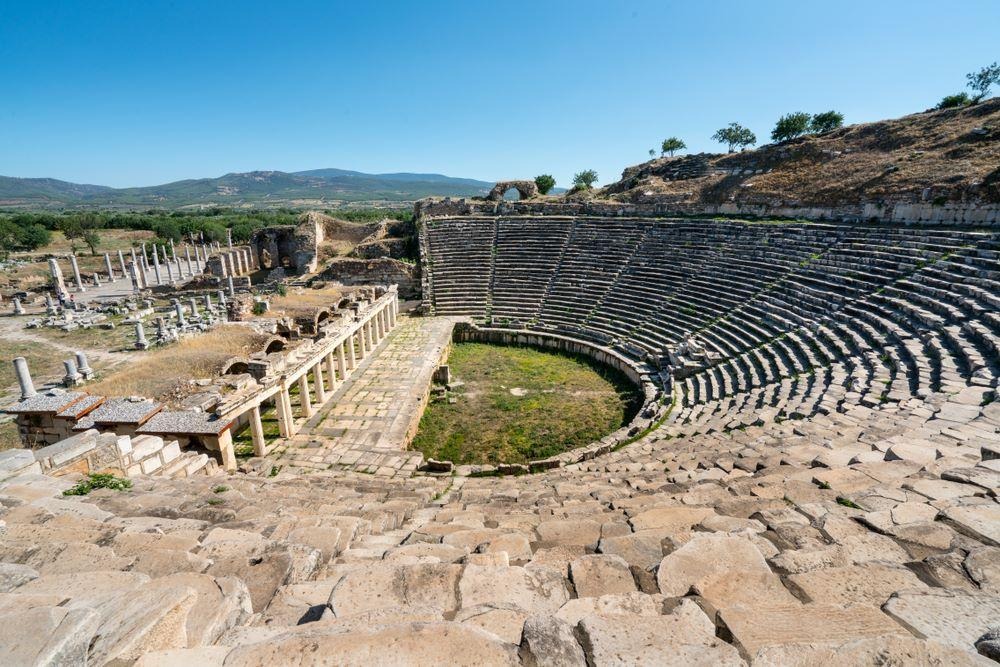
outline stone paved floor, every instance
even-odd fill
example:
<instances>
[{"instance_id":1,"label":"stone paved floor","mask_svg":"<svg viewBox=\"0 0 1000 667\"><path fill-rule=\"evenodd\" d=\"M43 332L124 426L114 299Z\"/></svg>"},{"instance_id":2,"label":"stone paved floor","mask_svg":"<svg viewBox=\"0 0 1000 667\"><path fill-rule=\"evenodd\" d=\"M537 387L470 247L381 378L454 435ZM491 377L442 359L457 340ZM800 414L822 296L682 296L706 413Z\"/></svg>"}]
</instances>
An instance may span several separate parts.
<instances>
[{"instance_id":1,"label":"stone paved floor","mask_svg":"<svg viewBox=\"0 0 1000 667\"><path fill-rule=\"evenodd\" d=\"M346 468L389 477L413 472L422 461L422 454L406 450L406 433L422 412L427 391L444 349L449 344L455 319L444 317L412 317L401 315L397 326L315 415L307 421L295 437L276 452L279 463L290 467L318 469Z\"/></svg>"}]
</instances>

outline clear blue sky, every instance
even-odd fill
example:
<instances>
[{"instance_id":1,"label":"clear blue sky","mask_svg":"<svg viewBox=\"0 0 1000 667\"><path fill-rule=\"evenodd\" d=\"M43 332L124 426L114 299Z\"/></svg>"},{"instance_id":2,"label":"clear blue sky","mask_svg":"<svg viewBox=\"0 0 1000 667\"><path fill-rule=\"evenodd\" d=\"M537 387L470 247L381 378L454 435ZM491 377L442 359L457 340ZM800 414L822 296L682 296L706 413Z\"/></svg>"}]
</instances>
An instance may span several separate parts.
<instances>
[{"instance_id":1,"label":"clear blue sky","mask_svg":"<svg viewBox=\"0 0 1000 667\"><path fill-rule=\"evenodd\" d=\"M297 170L334 167L373 172L420 171L491 180L552 173L564 186L575 171L593 167L607 183L670 134L684 139L692 151L720 150L708 137L731 120L750 126L763 141L782 112L839 109L853 123L892 117L929 108L944 95L963 90L965 73L1000 59L1000 0L790 2L625 0L587 1L316 1L1 0L0 5L0 175L41 176L115 186L144 185L258 169Z\"/></svg>"}]
</instances>

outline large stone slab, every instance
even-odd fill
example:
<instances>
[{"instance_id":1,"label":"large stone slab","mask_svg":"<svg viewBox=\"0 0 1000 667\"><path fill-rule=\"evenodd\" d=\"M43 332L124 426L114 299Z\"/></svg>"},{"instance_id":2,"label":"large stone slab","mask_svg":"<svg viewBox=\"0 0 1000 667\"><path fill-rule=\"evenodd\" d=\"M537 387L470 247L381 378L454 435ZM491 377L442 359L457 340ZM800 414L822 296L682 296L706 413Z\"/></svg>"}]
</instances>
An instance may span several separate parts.
<instances>
[{"instance_id":1,"label":"large stone slab","mask_svg":"<svg viewBox=\"0 0 1000 667\"><path fill-rule=\"evenodd\" d=\"M337 617L346 617L380 609L393 608L428 607L448 612L459 608L459 599L457 593L463 569L462 565L446 564L422 564L408 565L374 564L368 567L348 572L334 587L329 599L329 605ZM471 604L477 604L491 600L480 600Z\"/></svg>"},{"instance_id":2,"label":"large stone slab","mask_svg":"<svg viewBox=\"0 0 1000 667\"><path fill-rule=\"evenodd\" d=\"M477 628L457 623L415 623L345 632L319 629L280 635L266 642L236 648L226 657L226 667L268 667L288 663L289 656L296 656L296 667L317 667L334 664L345 667L409 667L450 665L469 667L520 665L515 646L502 642L493 635Z\"/></svg>"},{"instance_id":3,"label":"large stone slab","mask_svg":"<svg viewBox=\"0 0 1000 667\"><path fill-rule=\"evenodd\" d=\"M660 665L665 664L690 665L743 665L736 649L715 636L715 626L692 600L684 600L670 615L653 617L607 616L588 615L579 621L577 632L589 663L595 667L607 665Z\"/></svg>"},{"instance_id":4,"label":"large stone slab","mask_svg":"<svg viewBox=\"0 0 1000 667\"><path fill-rule=\"evenodd\" d=\"M718 619L725 632L739 648L744 657L749 659L764 648L797 645L836 647L855 641L869 638L895 635L910 636L904 628L877 609L867 606L849 607L813 604L790 604L772 607L762 600L759 605L730 607L719 611Z\"/></svg>"},{"instance_id":5,"label":"large stone slab","mask_svg":"<svg viewBox=\"0 0 1000 667\"><path fill-rule=\"evenodd\" d=\"M579 598L568 600L556 613L556 617L561 619L574 626L584 617L589 615L608 616L614 615L637 616L659 616L662 612L664 597L660 595L649 595L638 592L608 595L598 597Z\"/></svg>"},{"instance_id":6,"label":"large stone slab","mask_svg":"<svg viewBox=\"0 0 1000 667\"><path fill-rule=\"evenodd\" d=\"M859 640L833 647L809 644L796 644L765 647L754 656L752 662L753 666L774 667L854 667L858 665L906 665L964 667L988 667L993 663L964 651L934 642L907 636L890 635L881 637Z\"/></svg>"},{"instance_id":7,"label":"large stone slab","mask_svg":"<svg viewBox=\"0 0 1000 667\"><path fill-rule=\"evenodd\" d=\"M548 615L530 616L524 623L520 654L524 667L576 667L587 664L584 653L574 633L572 625L558 618Z\"/></svg>"},{"instance_id":8,"label":"large stone slab","mask_svg":"<svg viewBox=\"0 0 1000 667\"><path fill-rule=\"evenodd\" d=\"M709 507L678 506L654 508L637 514L628 520L634 531L650 529L665 529L672 532L690 531L694 527L704 520L715 514L715 510Z\"/></svg>"},{"instance_id":9,"label":"large stone slab","mask_svg":"<svg viewBox=\"0 0 1000 667\"><path fill-rule=\"evenodd\" d=\"M554 612L570 598L566 580L556 570L542 567L536 568L506 567L467 565L463 573L458 588L462 606L467 607L483 604L508 604L517 606L532 613Z\"/></svg>"},{"instance_id":10,"label":"large stone slab","mask_svg":"<svg viewBox=\"0 0 1000 667\"><path fill-rule=\"evenodd\" d=\"M576 589L577 597L596 597L619 593L628 593L636 590L635 583L626 561L619 556L607 555L590 555L574 560L570 565L570 577Z\"/></svg>"},{"instance_id":11,"label":"large stone slab","mask_svg":"<svg viewBox=\"0 0 1000 667\"><path fill-rule=\"evenodd\" d=\"M9 563L0 563L0 593L7 593L26 583L38 578L39 574L35 569L25 565Z\"/></svg>"},{"instance_id":12,"label":"large stone slab","mask_svg":"<svg viewBox=\"0 0 1000 667\"><path fill-rule=\"evenodd\" d=\"M758 548L747 538L722 534L705 534L695 536L681 547L663 558L657 570L657 580L661 594L673 597L686 595L696 585L722 574L737 576L739 572L771 573Z\"/></svg>"},{"instance_id":13,"label":"large stone slab","mask_svg":"<svg viewBox=\"0 0 1000 667\"><path fill-rule=\"evenodd\" d=\"M940 515L940 519L952 526L955 530L963 534L995 547L1000 547L1000 506L995 503L960 506L955 506L944 509Z\"/></svg>"},{"instance_id":14,"label":"large stone slab","mask_svg":"<svg viewBox=\"0 0 1000 667\"><path fill-rule=\"evenodd\" d=\"M61 607L41 607L0 616L0 664L13 666L20 665L87 665L88 649L98 628L100 618L96 612L86 609L69 609Z\"/></svg>"},{"instance_id":15,"label":"large stone slab","mask_svg":"<svg viewBox=\"0 0 1000 667\"><path fill-rule=\"evenodd\" d=\"M946 645L975 652L974 642L1000 619L1000 596L970 593L963 591L933 588L922 591L897 593L884 606L885 612L897 620L919 636L925 637Z\"/></svg>"},{"instance_id":16,"label":"large stone slab","mask_svg":"<svg viewBox=\"0 0 1000 667\"><path fill-rule=\"evenodd\" d=\"M925 584L918 579L912 571L904 567L871 563L856 566L823 568L789 576L788 581L803 593L809 601L817 603L850 605L861 604L879 607L894 593L901 590L926 588Z\"/></svg>"}]
</instances>

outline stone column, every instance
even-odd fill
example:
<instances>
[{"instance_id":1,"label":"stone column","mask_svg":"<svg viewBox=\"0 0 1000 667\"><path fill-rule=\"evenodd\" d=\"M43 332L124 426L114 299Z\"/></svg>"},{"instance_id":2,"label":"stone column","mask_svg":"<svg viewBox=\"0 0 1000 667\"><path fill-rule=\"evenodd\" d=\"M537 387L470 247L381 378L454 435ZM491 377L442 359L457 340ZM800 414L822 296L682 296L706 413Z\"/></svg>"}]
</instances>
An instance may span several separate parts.
<instances>
[{"instance_id":1,"label":"stone column","mask_svg":"<svg viewBox=\"0 0 1000 667\"><path fill-rule=\"evenodd\" d=\"M57 297L62 297L67 293L62 272L57 260L51 257L48 261L54 289L56 293Z\"/></svg>"},{"instance_id":2,"label":"stone column","mask_svg":"<svg viewBox=\"0 0 1000 667\"><path fill-rule=\"evenodd\" d=\"M228 428L218 435L218 445L224 468L228 471L235 471L237 466L234 448L232 438L231 430Z\"/></svg>"},{"instance_id":3,"label":"stone column","mask_svg":"<svg viewBox=\"0 0 1000 667\"><path fill-rule=\"evenodd\" d=\"M95 287L100 287L101 283L99 274L95 271L93 278Z\"/></svg>"},{"instance_id":4,"label":"stone column","mask_svg":"<svg viewBox=\"0 0 1000 667\"><path fill-rule=\"evenodd\" d=\"M374 326L372 320L369 320L367 324L365 329L366 333L367 341L369 352L374 351L375 343L373 333Z\"/></svg>"},{"instance_id":5,"label":"stone column","mask_svg":"<svg viewBox=\"0 0 1000 667\"><path fill-rule=\"evenodd\" d=\"M133 291L137 293L141 291L142 287L141 284L141 280L136 262L132 262L129 266L131 279L133 284Z\"/></svg>"},{"instance_id":6,"label":"stone column","mask_svg":"<svg viewBox=\"0 0 1000 667\"><path fill-rule=\"evenodd\" d=\"M187 268L189 277L193 277L194 275L190 250L190 246L185 245L185 252Z\"/></svg>"},{"instance_id":7,"label":"stone column","mask_svg":"<svg viewBox=\"0 0 1000 667\"><path fill-rule=\"evenodd\" d=\"M19 298L15 297L13 299L13 315L21 315L25 314L23 307Z\"/></svg>"},{"instance_id":8,"label":"stone column","mask_svg":"<svg viewBox=\"0 0 1000 667\"><path fill-rule=\"evenodd\" d=\"M226 296L223 290L217 290L217 299L219 302L221 307L225 308L227 304Z\"/></svg>"},{"instance_id":9,"label":"stone column","mask_svg":"<svg viewBox=\"0 0 1000 667\"><path fill-rule=\"evenodd\" d=\"M145 337L143 323L140 321L135 321L135 333L136 337L135 348L141 350L145 350L149 348L148 340Z\"/></svg>"},{"instance_id":10,"label":"stone column","mask_svg":"<svg viewBox=\"0 0 1000 667\"><path fill-rule=\"evenodd\" d=\"M370 348L367 345L366 324L362 324L357 332L359 343L360 358L363 359L367 357Z\"/></svg>"},{"instance_id":11,"label":"stone column","mask_svg":"<svg viewBox=\"0 0 1000 667\"><path fill-rule=\"evenodd\" d=\"M156 245L154 243L153 248L154 274L157 286L162 284L160 269L159 255L158 250Z\"/></svg>"},{"instance_id":12,"label":"stone column","mask_svg":"<svg viewBox=\"0 0 1000 667\"><path fill-rule=\"evenodd\" d=\"M303 373L298 379L300 403L303 415L305 418L309 418L314 414L311 402L308 377L308 373Z\"/></svg>"},{"instance_id":13,"label":"stone column","mask_svg":"<svg viewBox=\"0 0 1000 667\"><path fill-rule=\"evenodd\" d=\"M177 259L174 242L172 238L169 239L169 244L171 256L171 261L176 261Z\"/></svg>"},{"instance_id":14,"label":"stone column","mask_svg":"<svg viewBox=\"0 0 1000 667\"><path fill-rule=\"evenodd\" d=\"M122 274L123 278L128 275L128 272L124 256L122 250L118 249L117 253Z\"/></svg>"},{"instance_id":15,"label":"stone column","mask_svg":"<svg viewBox=\"0 0 1000 667\"><path fill-rule=\"evenodd\" d=\"M89 365L86 355L83 351L77 351L75 354L76 363L78 371L82 374L84 378L89 380L94 376L94 370Z\"/></svg>"},{"instance_id":16,"label":"stone column","mask_svg":"<svg viewBox=\"0 0 1000 667\"><path fill-rule=\"evenodd\" d=\"M192 319L199 318L199 314L197 304L195 297L190 297L190 315Z\"/></svg>"},{"instance_id":17,"label":"stone column","mask_svg":"<svg viewBox=\"0 0 1000 667\"><path fill-rule=\"evenodd\" d=\"M14 368L21 394L21 401L30 398L37 394L29 371L26 359L23 357L16 357L13 361Z\"/></svg>"},{"instance_id":18,"label":"stone column","mask_svg":"<svg viewBox=\"0 0 1000 667\"><path fill-rule=\"evenodd\" d=\"M146 244L144 241L142 244L142 255L144 267L148 269L149 265L149 259L148 257Z\"/></svg>"},{"instance_id":19,"label":"stone column","mask_svg":"<svg viewBox=\"0 0 1000 667\"><path fill-rule=\"evenodd\" d=\"M45 296L46 304L46 315L52 316L57 313L54 302L50 293L46 292Z\"/></svg>"},{"instance_id":20,"label":"stone column","mask_svg":"<svg viewBox=\"0 0 1000 667\"><path fill-rule=\"evenodd\" d=\"M65 375L63 379L63 384L68 387L75 386L82 379L74 360L64 360Z\"/></svg>"},{"instance_id":21,"label":"stone column","mask_svg":"<svg viewBox=\"0 0 1000 667\"><path fill-rule=\"evenodd\" d=\"M346 342L342 342L337 348L337 368L341 382L347 378L347 367L345 351L346 346Z\"/></svg>"},{"instance_id":22,"label":"stone column","mask_svg":"<svg viewBox=\"0 0 1000 667\"><path fill-rule=\"evenodd\" d=\"M294 420L291 413L290 402L290 397L287 388L282 387L275 396L276 413L279 427L279 434L284 438L291 438L294 434Z\"/></svg>"},{"instance_id":23,"label":"stone column","mask_svg":"<svg viewBox=\"0 0 1000 667\"><path fill-rule=\"evenodd\" d=\"M335 364L333 350L325 356L326 369L326 373L329 379L330 393L332 393L336 391L338 379L337 378L337 374L335 368Z\"/></svg>"},{"instance_id":24,"label":"stone column","mask_svg":"<svg viewBox=\"0 0 1000 667\"><path fill-rule=\"evenodd\" d=\"M167 273L168 284L172 286L174 283L172 265L170 261L165 261L165 265Z\"/></svg>"},{"instance_id":25,"label":"stone column","mask_svg":"<svg viewBox=\"0 0 1000 667\"><path fill-rule=\"evenodd\" d=\"M233 249L232 234L231 228L227 228L227 245L229 249Z\"/></svg>"},{"instance_id":26,"label":"stone column","mask_svg":"<svg viewBox=\"0 0 1000 667\"><path fill-rule=\"evenodd\" d=\"M75 281L79 292L85 292L86 290L84 286L81 278L77 261L75 254L71 254L70 259Z\"/></svg>"},{"instance_id":27,"label":"stone column","mask_svg":"<svg viewBox=\"0 0 1000 667\"><path fill-rule=\"evenodd\" d=\"M351 334L345 343L348 353L349 368L352 372L356 367L357 363L354 339L356 334Z\"/></svg>"},{"instance_id":28,"label":"stone column","mask_svg":"<svg viewBox=\"0 0 1000 667\"><path fill-rule=\"evenodd\" d=\"M178 328L182 328L186 325L183 308L182 304L177 300L174 305L175 305L175 311L177 319Z\"/></svg>"},{"instance_id":29,"label":"stone column","mask_svg":"<svg viewBox=\"0 0 1000 667\"><path fill-rule=\"evenodd\" d=\"M110 254L106 252L104 256L106 268L107 269L109 282L114 282L115 278L114 272L111 261Z\"/></svg>"},{"instance_id":30,"label":"stone column","mask_svg":"<svg viewBox=\"0 0 1000 667\"><path fill-rule=\"evenodd\" d=\"M210 294L206 293L204 296L204 305L206 310L210 312L214 310L213 303L212 303Z\"/></svg>"},{"instance_id":31,"label":"stone column","mask_svg":"<svg viewBox=\"0 0 1000 667\"><path fill-rule=\"evenodd\" d=\"M254 456L265 456L267 449L262 426L260 406L259 405L252 408L250 416L250 426L253 445Z\"/></svg>"},{"instance_id":32,"label":"stone column","mask_svg":"<svg viewBox=\"0 0 1000 667\"><path fill-rule=\"evenodd\" d=\"M228 294L230 298L235 298L235 290L233 278L230 274L227 279Z\"/></svg>"},{"instance_id":33,"label":"stone column","mask_svg":"<svg viewBox=\"0 0 1000 667\"><path fill-rule=\"evenodd\" d=\"M323 368L323 364L321 360L313 367L313 371L315 387L316 400L318 405L321 406L326 403L327 397L326 389L324 385Z\"/></svg>"}]
</instances>

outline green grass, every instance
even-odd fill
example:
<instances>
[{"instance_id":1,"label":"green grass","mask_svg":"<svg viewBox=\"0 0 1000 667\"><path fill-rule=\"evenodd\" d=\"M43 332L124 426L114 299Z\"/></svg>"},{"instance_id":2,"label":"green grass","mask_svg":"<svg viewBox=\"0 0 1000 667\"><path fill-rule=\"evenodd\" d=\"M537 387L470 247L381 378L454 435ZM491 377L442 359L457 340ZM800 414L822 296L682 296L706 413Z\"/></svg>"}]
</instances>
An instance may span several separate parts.
<instances>
[{"instance_id":1,"label":"green grass","mask_svg":"<svg viewBox=\"0 0 1000 667\"><path fill-rule=\"evenodd\" d=\"M453 377L464 382L452 395L457 402L437 401L430 404L422 417L418 432L411 445L428 457L460 464L487 463L524 463L585 445L615 430L631 419L641 400L632 384L620 373L583 357L576 357L524 347L511 347L474 343L458 343L453 346L449 361Z\"/></svg>"},{"instance_id":2,"label":"green grass","mask_svg":"<svg viewBox=\"0 0 1000 667\"><path fill-rule=\"evenodd\" d=\"M111 474L101 473L91 473L87 478L81 481L72 488L63 491L63 495L70 496L88 495L93 489L110 489L120 491L126 491L132 487L132 481L125 478L119 478Z\"/></svg>"}]
</instances>

